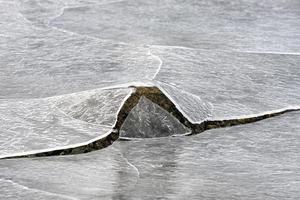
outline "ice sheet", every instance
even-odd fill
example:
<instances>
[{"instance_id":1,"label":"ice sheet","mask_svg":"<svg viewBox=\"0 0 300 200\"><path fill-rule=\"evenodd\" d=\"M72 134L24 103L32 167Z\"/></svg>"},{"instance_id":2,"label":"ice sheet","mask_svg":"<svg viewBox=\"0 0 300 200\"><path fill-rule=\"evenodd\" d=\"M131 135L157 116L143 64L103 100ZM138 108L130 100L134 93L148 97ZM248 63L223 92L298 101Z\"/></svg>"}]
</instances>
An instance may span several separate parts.
<instances>
[{"instance_id":1,"label":"ice sheet","mask_svg":"<svg viewBox=\"0 0 300 200\"><path fill-rule=\"evenodd\" d=\"M182 1L172 0L166 1L156 0L152 1L134 0L132 1L121 1L113 3L97 3L92 4L84 2L75 6L65 6L61 14L56 18L51 21L50 25L65 30L74 32L79 34L116 41L120 41L128 43L191 47L196 48L241 50L266 52L280 52L299 53L300 46L299 27L300 29L299 13L300 5L298 0L267 0L263 1L253 0L249 1L245 0L222 1L216 0L192 0Z\"/></svg>"},{"instance_id":2,"label":"ice sheet","mask_svg":"<svg viewBox=\"0 0 300 200\"><path fill-rule=\"evenodd\" d=\"M160 57L163 63L160 70L155 79L159 81L162 88L166 88L167 93L179 104L191 108L186 110L189 116L196 121L201 121L204 117L200 115L205 109L200 108L193 109L197 106L206 105L210 105L211 113L210 119L223 119L242 118L248 115L258 115L265 112L292 107L299 108L300 104L300 55L295 55L279 54L234 52L202 50L196 50L177 48L166 48L161 47L152 49L152 53ZM197 95L201 99L202 103L194 103L195 105L189 105L182 100L186 97L175 91L175 88ZM193 100L189 102L193 104Z\"/></svg>"},{"instance_id":3,"label":"ice sheet","mask_svg":"<svg viewBox=\"0 0 300 200\"><path fill-rule=\"evenodd\" d=\"M116 89L112 90L96 90L41 99L34 99L10 102L10 100L0 102L0 157L12 155L41 152L57 149L79 146L104 137L110 133L116 121L117 115L124 102L131 93L132 89Z\"/></svg>"},{"instance_id":4,"label":"ice sheet","mask_svg":"<svg viewBox=\"0 0 300 200\"><path fill-rule=\"evenodd\" d=\"M76 156L60 157L52 157L41 159L29 159L11 160L12 162L7 163L3 159L0 163L1 168L0 187L1 188L0 199L15 200L30 200L35 199L54 200L102 199L121 199L123 191L131 191L134 187L138 178L138 174L135 168L131 166L117 149L110 147L99 152L95 152ZM23 170L19 171L21 167Z\"/></svg>"},{"instance_id":5,"label":"ice sheet","mask_svg":"<svg viewBox=\"0 0 300 200\"><path fill-rule=\"evenodd\" d=\"M0 188L4 188L9 182L29 188L27 193L21 193L22 189L14 187L5 187L6 192L0 194L7 199L6 194L10 194L10 199L32 199L39 194L29 192L40 191L44 199L51 199L48 194L62 195L61 200L65 196L71 199L94 199L98 198L105 199L180 199L184 198L193 199L289 199L299 199L300 177L300 159L299 155L300 139L300 112L296 112L251 124L221 129L214 129L195 136L186 137L156 138L131 141L116 142L111 146L103 150L86 154L70 156L27 159L0 160ZM59 199L59 195L54 197Z\"/></svg>"},{"instance_id":6,"label":"ice sheet","mask_svg":"<svg viewBox=\"0 0 300 200\"><path fill-rule=\"evenodd\" d=\"M251 199L298 199L300 196L299 187L300 189L300 159L299 155L300 139L300 112L296 113L292 113L252 124L221 129L216 129L208 131L198 135L186 138L152 139L137 141L125 142L120 144L123 154L140 172L140 178L134 192L127 194L126 199L155 199L159 198L174 199Z\"/></svg>"},{"instance_id":7,"label":"ice sheet","mask_svg":"<svg viewBox=\"0 0 300 200\"><path fill-rule=\"evenodd\" d=\"M171 85L167 82L165 82L155 81L155 82L160 89L177 107L180 111L190 122L195 123L200 123L210 118L212 114L213 105L210 103L204 101L198 96L186 91L176 87L176 85Z\"/></svg>"},{"instance_id":8,"label":"ice sheet","mask_svg":"<svg viewBox=\"0 0 300 200\"><path fill-rule=\"evenodd\" d=\"M50 101L55 102L55 106L71 117L85 122L102 125L113 127L117 120L117 115L124 102L135 90L131 88L121 88L119 89L103 89L93 90L70 94L56 97L52 97Z\"/></svg>"},{"instance_id":9,"label":"ice sheet","mask_svg":"<svg viewBox=\"0 0 300 200\"><path fill-rule=\"evenodd\" d=\"M145 82L150 80L156 72L159 61L150 54L148 47L137 46L129 44L124 44L97 39L62 31L57 29L46 26L37 26L22 15L20 5L13 1L7 2L1 2L0 11L0 64L1 68L0 73L0 99L7 98L34 98L45 97L83 91L85 90L94 89L132 82ZM39 12L31 12L33 19L40 19ZM44 1L46 5L51 4L51 1Z\"/></svg>"},{"instance_id":10,"label":"ice sheet","mask_svg":"<svg viewBox=\"0 0 300 200\"><path fill-rule=\"evenodd\" d=\"M0 0L0 156L38 152L86 144L110 133L121 105L131 90L118 88L136 85L156 85L173 101L182 114L192 122L207 120L241 118L288 108L299 108L300 104L300 26L299 13L300 5L298 0L235 0L231 1L207 0L165 1L125 0ZM252 124L208 131L193 137L146 139L128 142L117 142L106 149L82 155L27 159L0 160L0 199L200 199L300 199L299 136L300 112L284 115ZM132 112L127 120L127 133L134 134L145 132L147 136L173 135L183 133L185 129L159 107L144 100Z\"/></svg>"},{"instance_id":11,"label":"ice sheet","mask_svg":"<svg viewBox=\"0 0 300 200\"><path fill-rule=\"evenodd\" d=\"M165 110L142 95L137 105L132 109L122 125L120 132L120 137L127 138L142 138L161 137L165 137L175 135L182 135L192 132L182 124L173 116Z\"/></svg>"}]
</instances>

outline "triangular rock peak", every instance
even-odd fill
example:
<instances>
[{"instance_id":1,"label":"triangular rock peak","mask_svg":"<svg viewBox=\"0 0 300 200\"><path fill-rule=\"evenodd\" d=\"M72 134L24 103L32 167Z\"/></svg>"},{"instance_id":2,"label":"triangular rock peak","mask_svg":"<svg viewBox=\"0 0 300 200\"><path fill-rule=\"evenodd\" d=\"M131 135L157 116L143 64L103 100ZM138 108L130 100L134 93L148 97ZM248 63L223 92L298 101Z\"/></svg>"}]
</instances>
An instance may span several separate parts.
<instances>
[{"instance_id":1,"label":"triangular rock peak","mask_svg":"<svg viewBox=\"0 0 300 200\"><path fill-rule=\"evenodd\" d=\"M191 130L185 126L177 119L165 110L144 96L142 96L139 101L137 105L131 110L124 122L121 128L120 133L120 138L143 138L160 137L164 137L176 135L184 135L192 132Z\"/></svg>"}]
</instances>

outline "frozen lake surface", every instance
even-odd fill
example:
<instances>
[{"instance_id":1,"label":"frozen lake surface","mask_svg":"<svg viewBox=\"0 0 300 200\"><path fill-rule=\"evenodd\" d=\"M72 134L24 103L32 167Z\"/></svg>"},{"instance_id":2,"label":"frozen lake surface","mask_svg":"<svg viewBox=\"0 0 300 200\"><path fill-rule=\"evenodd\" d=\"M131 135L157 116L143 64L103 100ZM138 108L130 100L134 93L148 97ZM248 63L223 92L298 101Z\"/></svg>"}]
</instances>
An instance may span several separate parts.
<instances>
[{"instance_id":1,"label":"frozen lake surface","mask_svg":"<svg viewBox=\"0 0 300 200\"><path fill-rule=\"evenodd\" d=\"M197 199L298 199L300 183L300 159L299 154L300 136L298 131L300 127L300 113L296 112L252 124L208 131L195 136L145 139L137 141L118 141L105 149L86 154L54 157L1 160L0 165L0 186L1 190L0 197L4 199L161 199L180 199L184 198Z\"/></svg>"},{"instance_id":2,"label":"frozen lake surface","mask_svg":"<svg viewBox=\"0 0 300 200\"><path fill-rule=\"evenodd\" d=\"M300 199L300 126L300 49L300 4L298 0L253 0L249 1L193 0L153 0L0 0L0 158L34 155L41 153L60 155L75 152L80 154L49 157L0 160L0 199L123 199ZM119 141L101 150L97 142L106 140L116 134L131 141ZM100 150L82 154L95 149Z\"/></svg>"}]
</instances>

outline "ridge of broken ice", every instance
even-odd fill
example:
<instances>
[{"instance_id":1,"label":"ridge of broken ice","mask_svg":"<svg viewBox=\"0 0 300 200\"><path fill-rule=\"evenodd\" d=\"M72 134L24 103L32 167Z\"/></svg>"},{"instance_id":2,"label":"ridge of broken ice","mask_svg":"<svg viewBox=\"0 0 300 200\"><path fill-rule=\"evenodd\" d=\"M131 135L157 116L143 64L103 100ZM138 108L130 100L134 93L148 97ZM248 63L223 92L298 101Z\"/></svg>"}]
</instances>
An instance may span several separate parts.
<instances>
[{"instance_id":1,"label":"ridge of broken ice","mask_svg":"<svg viewBox=\"0 0 300 200\"><path fill-rule=\"evenodd\" d=\"M63 146L70 146L68 135L74 137L74 144L79 144L77 139L81 137L86 141L93 141L107 135L117 120L118 108L123 107L125 91L128 86L149 85L158 87L182 115L191 123L201 123L205 121L252 118L300 108L300 69L299 38L297 32L299 25L297 6L293 0L283 4L279 1L264 3L232 1L228 3L197 1L176 2L174 9L169 8L175 1L171 0L169 4L153 2L106 0L98 1L90 0L86 1L70 0L63 1L19 0L11 1L1 1L0 12L1 21L0 26L0 75L0 132L3 136L1 145L5 150L5 145L12 147L16 144L25 149L31 145L30 136L43 140L40 146L49 142L43 149L56 149L55 142ZM210 8L215 8L215 13L209 13ZM121 93L109 92L110 89Z\"/></svg>"}]
</instances>

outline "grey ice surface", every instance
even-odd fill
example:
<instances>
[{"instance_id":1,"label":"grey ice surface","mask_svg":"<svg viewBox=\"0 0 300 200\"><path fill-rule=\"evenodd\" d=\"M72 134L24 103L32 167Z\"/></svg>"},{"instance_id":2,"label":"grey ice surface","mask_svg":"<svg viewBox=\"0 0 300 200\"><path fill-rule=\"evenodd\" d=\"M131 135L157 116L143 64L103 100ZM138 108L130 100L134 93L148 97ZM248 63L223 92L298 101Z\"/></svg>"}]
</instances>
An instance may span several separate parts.
<instances>
[{"instance_id":1,"label":"grey ice surface","mask_svg":"<svg viewBox=\"0 0 300 200\"><path fill-rule=\"evenodd\" d=\"M121 128L120 133L120 137L131 138L144 138L161 137L165 137L175 135L182 135L192 132L182 124L173 116L165 110L142 95L137 105L131 110L124 122Z\"/></svg>"},{"instance_id":2,"label":"grey ice surface","mask_svg":"<svg viewBox=\"0 0 300 200\"><path fill-rule=\"evenodd\" d=\"M132 190L137 182L138 176L136 169L132 167L122 155L118 149L112 148L108 148L97 152L75 156L68 156L28 159L11 160L12 162L7 163L8 160L0 160L1 169L0 186L0 199L13 200L38 200L42 199L46 200L50 200L100 199L119 199L123 192Z\"/></svg>"},{"instance_id":3,"label":"grey ice surface","mask_svg":"<svg viewBox=\"0 0 300 200\"><path fill-rule=\"evenodd\" d=\"M117 114L127 96L131 94L131 89L112 89L110 90L95 90L66 95L40 99L21 100L10 102L9 100L0 102L0 158L12 154L23 154L27 152L45 151L51 149L60 149L65 147L79 145L102 137L108 134L111 130L116 121Z\"/></svg>"},{"instance_id":4,"label":"grey ice surface","mask_svg":"<svg viewBox=\"0 0 300 200\"><path fill-rule=\"evenodd\" d=\"M3 199L89 199L189 199L253 199L264 200L287 199L300 199L300 159L299 155L300 141L300 112L295 112L251 124L221 129L214 129L195 136L183 137L156 138L117 142L105 149L86 154L69 156L27 159L0 160L0 187L2 191L0 194Z\"/></svg>"},{"instance_id":5,"label":"grey ice surface","mask_svg":"<svg viewBox=\"0 0 300 200\"><path fill-rule=\"evenodd\" d=\"M50 26L69 31L94 37L129 43L174 46L179 46L210 49L224 49L237 50L299 53L300 45L300 37L299 33L300 25L299 14L300 4L298 0L266 0L262 1L254 0L234 0L230 1L210 0L170 0L166 1L158 0L149 1L141 0L116 0L112 1L88 2L82 1L76 5L69 5L61 6L62 12L50 22Z\"/></svg>"},{"instance_id":6,"label":"grey ice surface","mask_svg":"<svg viewBox=\"0 0 300 200\"><path fill-rule=\"evenodd\" d=\"M102 90L100 89L96 90L84 91L84 92L68 94L56 97L51 97L51 101L55 102L55 106L59 108L63 112L67 115L71 117L85 122L113 127L117 120L117 114L123 105L124 101L135 91L131 88L121 88L117 89L108 89Z\"/></svg>"},{"instance_id":7,"label":"grey ice surface","mask_svg":"<svg viewBox=\"0 0 300 200\"><path fill-rule=\"evenodd\" d=\"M38 98L64 94L105 87L109 87L119 84L125 84L129 82L145 81L150 80L156 71L159 64L158 60L151 55L148 48L133 45L107 41L75 34L59 30L45 25L41 27L30 21L30 17L26 18L22 10L22 4L18 1L1 1L0 12L0 64L1 68L0 73L0 99L10 98ZM30 12L33 19L41 19L40 15L47 11L42 8ZM40 4L53 5L57 1L41 1L38 3L31 0L32 6Z\"/></svg>"},{"instance_id":8,"label":"grey ice surface","mask_svg":"<svg viewBox=\"0 0 300 200\"><path fill-rule=\"evenodd\" d=\"M156 55L160 57L162 61L162 65L155 79L159 81L162 88L166 87L166 92L180 105L186 106L189 105L181 100L185 98L177 95L180 90L191 93L202 99L199 103L192 103L199 106L187 106L193 109L186 110L188 114L193 121L201 121L204 119L221 119L242 118L248 115L258 115L261 113L288 108L300 108L300 55L275 54L261 53L229 52L214 50L201 50L177 48L167 48L159 47L151 51ZM181 95L186 97L189 95Z\"/></svg>"},{"instance_id":9,"label":"grey ice surface","mask_svg":"<svg viewBox=\"0 0 300 200\"><path fill-rule=\"evenodd\" d=\"M46 150L81 144L101 137L110 131L122 102L132 90L116 89L137 84L151 84L159 86L185 116L193 122L214 119L238 118L289 108L300 108L300 0L165 0L0 0L0 156L22 152ZM300 199L299 116L298 111L252 124L209 131L193 137L145 139L128 142L118 142L103 150L83 155L15 160L0 160L0 199L160 199ZM155 104L147 103L138 110L134 109L127 121L130 126L127 133L138 135L146 131L147 135L178 134L183 133L183 128L174 131L174 127L181 127ZM148 119L153 122L151 133ZM144 112L150 108L156 112Z\"/></svg>"},{"instance_id":10,"label":"grey ice surface","mask_svg":"<svg viewBox=\"0 0 300 200\"><path fill-rule=\"evenodd\" d=\"M170 80L170 84L164 80L164 82L156 81L155 82L163 92L175 105L186 118L195 123L200 122L200 123L211 117L212 113L213 106L210 102L206 102L200 98L200 96L195 95L182 89L177 87L175 82L174 86ZM190 84L193 81L189 81ZM179 70L178 73L181 73ZM197 76L196 74L193 76ZM161 70L164 71L165 69Z\"/></svg>"}]
</instances>

